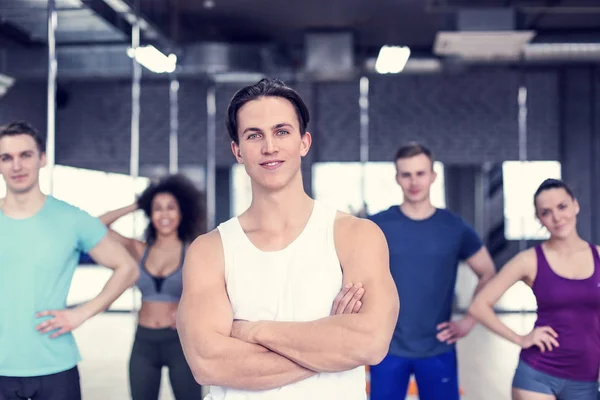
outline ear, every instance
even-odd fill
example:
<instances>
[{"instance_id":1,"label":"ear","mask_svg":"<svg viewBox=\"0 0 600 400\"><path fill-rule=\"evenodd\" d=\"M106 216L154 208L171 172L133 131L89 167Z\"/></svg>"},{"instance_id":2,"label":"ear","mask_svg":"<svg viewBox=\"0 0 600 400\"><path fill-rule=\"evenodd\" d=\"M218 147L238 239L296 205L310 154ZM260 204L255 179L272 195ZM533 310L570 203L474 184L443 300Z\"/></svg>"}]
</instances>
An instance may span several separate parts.
<instances>
[{"instance_id":1,"label":"ear","mask_svg":"<svg viewBox=\"0 0 600 400\"><path fill-rule=\"evenodd\" d=\"M39 167L43 168L45 167L47 163L47 159L46 154L44 151L40 156L41 166Z\"/></svg>"},{"instance_id":2,"label":"ear","mask_svg":"<svg viewBox=\"0 0 600 400\"><path fill-rule=\"evenodd\" d=\"M437 174L434 170L432 173L432 181L430 182L434 183L436 181L437 177Z\"/></svg>"},{"instance_id":3,"label":"ear","mask_svg":"<svg viewBox=\"0 0 600 400\"><path fill-rule=\"evenodd\" d=\"M232 152L238 163L243 164L243 159L241 153L240 146L233 141L231 143L231 148Z\"/></svg>"},{"instance_id":4,"label":"ear","mask_svg":"<svg viewBox=\"0 0 600 400\"><path fill-rule=\"evenodd\" d=\"M306 132L301 138L301 148L300 146L301 156L303 157L307 155L310 148L312 144L312 137L310 133Z\"/></svg>"},{"instance_id":5,"label":"ear","mask_svg":"<svg viewBox=\"0 0 600 400\"><path fill-rule=\"evenodd\" d=\"M574 199L574 203L575 211L576 215L579 215L580 210L580 206L577 200L578 199Z\"/></svg>"}]
</instances>

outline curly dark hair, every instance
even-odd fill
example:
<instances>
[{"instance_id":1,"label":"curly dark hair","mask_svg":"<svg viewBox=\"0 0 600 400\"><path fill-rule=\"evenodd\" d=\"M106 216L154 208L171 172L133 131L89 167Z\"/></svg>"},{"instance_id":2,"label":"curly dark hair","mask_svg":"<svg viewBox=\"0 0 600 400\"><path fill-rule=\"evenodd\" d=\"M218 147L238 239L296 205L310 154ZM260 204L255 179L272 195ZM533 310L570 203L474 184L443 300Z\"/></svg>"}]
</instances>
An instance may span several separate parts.
<instances>
[{"instance_id":1,"label":"curly dark hair","mask_svg":"<svg viewBox=\"0 0 600 400\"><path fill-rule=\"evenodd\" d=\"M192 242L197 236L206 232L206 221L205 196L203 192L197 189L193 182L183 175L177 174L165 177L157 182L152 184L142 193L137 201L138 207L143 210L147 217L151 220L152 208L152 202L155 196L160 193L168 193L174 196L179 206L181 215L180 223L178 227L178 238L184 242ZM156 229L150 220L145 232L146 240L149 244L156 239Z\"/></svg>"}]
</instances>

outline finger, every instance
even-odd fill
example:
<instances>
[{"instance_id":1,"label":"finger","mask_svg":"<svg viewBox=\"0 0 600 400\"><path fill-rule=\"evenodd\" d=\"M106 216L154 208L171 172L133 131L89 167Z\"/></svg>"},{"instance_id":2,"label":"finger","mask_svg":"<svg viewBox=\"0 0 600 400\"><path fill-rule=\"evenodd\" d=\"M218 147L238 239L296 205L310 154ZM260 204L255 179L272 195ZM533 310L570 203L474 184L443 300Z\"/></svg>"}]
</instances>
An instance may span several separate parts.
<instances>
[{"instance_id":1,"label":"finger","mask_svg":"<svg viewBox=\"0 0 600 400\"><path fill-rule=\"evenodd\" d=\"M545 345L548 351L552 351L553 349L553 347L549 337L548 336L543 338L542 337L542 341Z\"/></svg>"},{"instance_id":2,"label":"finger","mask_svg":"<svg viewBox=\"0 0 600 400\"><path fill-rule=\"evenodd\" d=\"M442 342L447 340L448 339L453 336L453 332L449 329L446 329L441 331L436 335L438 339L438 340L442 341Z\"/></svg>"},{"instance_id":3,"label":"finger","mask_svg":"<svg viewBox=\"0 0 600 400\"><path fill-rule=\"evenodd\" d=\"M353 311L353 313L358 313L360 310L362 306L362 302L361 301L357 301Z\"/></svg>"},{"instance_id":4,"label":"finger","mask_svg":"<svg viewBox=\"0 0 600 400\"><path fill-rule=\"evenodd\" d=\"M443 330L441 329L448 328L450 326L450 322L444 322L439 324L438 323L437 328L439 330Z\"/></svg>"},{"instance_id":5,"label":"finger","mask_svg":"<svg viewBox=\"0 0 600 400\"><path fill-rule=\"evenodd\" d=\"M545 350L545 346L543 342L543 341L539 340L539 339L534 342L536 346L540 348L541 352L544 353L546 349Z\"/></svg>"},{"instance_id":6,"label":"finger","mask_svg":"<svg viewBox=\"0 0 600 400\"><path fill-rule=\"evenodd\" d=\"M49 336L51 337L49 338L55 338L64 334L70 332L71 329L69 329L65 327L63 327L58 331Z\"/></svg>"},{"instance_id":7,"label":"finger","mask_svg":"<svg viewBox=\"0 0 600 400\"><path fill-rule=\"evenodd\" d=\"M50 324L39 330L39 331L41 334L45 334L53 331L60 328L60 326L59 325L55 323L52 323Z\"/></svg>"},{"instance_id":8,"label":"finger","mask_svg":"<svg viewBox=\"0 0 600 400\"><path fill-rule=\"evenodd\" d=\"M45 311L39 312L36 314L36 318L39 318L47 316L55 316L55 311L53 310L47 310Z\"/></svg>"},{"instance_id":9,"label":"finger","mask_svg":"<svg viewBox=\"0 0 600 400\"><path fill-rule=\"evenodd\" d=\"M347 292L340 301L338 305L338 307L336 311L336 314L342 314L358 290L359 288L355 285L353 285Z\"/></svg>"},{"instance_id":10,"label":"finger","mask_svg":"<svg viewBox=\"0 0 600 400\"><path fill-rule=\"evenodd\" d=\"M552 336L549 335L545 337L545 341L549 346L552 351L552 348L557 347L559 346L558 341Z\"/></svg>"},{"instance_id":11,"label":"finger","mask_svg":"<svg viewBox=\"0 0 600 400\"><path fill-rule=\"evenodd\" d=\"M36 326L36 330L41 331L47 330L50 327L54 326L56 323L56 319L50 319L41 323Z\"/></svg>"},{"instance_id":12,"label":"finger","mask_svg":"<svg viewBox=\"0 0 600 400\"><path fill-rule=\"evenodd\" d=\"M459 338L457 336L453 336L447 340L446 343L448 344L452 344L456 342Z\"/></svg>"},{"instance_id":13,"label":"finger","mask_svg":"<svg viewBox=\"0 0 600 400\"><path fill-rule=\"evenodd\" d=\"M346 294L352 286L352 283L347 283L342 289L335 298L332 307L331 313L332 315L336 313L338 309L340 301Z\"/></svg>"},{"instance_id":14,"label":"finger","mask_svg":"<svg viewBox=\"0 0 600 400\"><path fill-rule=\"evenodd\" d=\"M364 289L363 288L359 288L346 307L344 311L344 313L348 314L352 313L358 300L361 299L364 293Z\"/></svg>"},{"instance_id":15,"label":"finger","mask_svg":"<svg viewBox=\"0 0 600 400\"><path fill-rule=\"evenodd\" d=\"M558 335L554 329L548 326L549 327L544 327L544 331L556 338L558 337Z\"/></svg>"}]
</instances>

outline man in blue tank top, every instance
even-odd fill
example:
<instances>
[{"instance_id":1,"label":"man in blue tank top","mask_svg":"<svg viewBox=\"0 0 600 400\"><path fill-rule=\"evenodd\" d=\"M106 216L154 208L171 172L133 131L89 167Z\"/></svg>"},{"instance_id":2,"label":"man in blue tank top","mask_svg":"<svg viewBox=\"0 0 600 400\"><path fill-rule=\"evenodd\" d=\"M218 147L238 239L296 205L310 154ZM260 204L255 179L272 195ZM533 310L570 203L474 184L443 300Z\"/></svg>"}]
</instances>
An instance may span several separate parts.
<instances>
[{"instance_id":1,"label":"man in blue tank top","mask_svg":"<svg viewBox=\"0 0 600 400\"><path fill-rule=\"evenodd\" d=\"M495 274L494 263L473 228L458 216L447 210L435 208L430 201L430 188L436 177L433 167L434 161L431 151L420 144L412 143L399 149L396 155L397 181L403 190L404 200L400 206L394 206L369 218L382 229L386 237L390 253L390 268L400 296L401 311L387 357L379 364L371 368L371 400L400 399L406 393L410 377L414 374L418 387L420 400L453 400L459 398L459 391L455 342L469 333L475 323L473 318L468 316L456 321L450 321L458 265L460 261L465 261L479 278L478 290Z\"/></svg>"},{"instance_id":2,"label":"man in blue tank top","mask_svg":"<svg viewBox=\"0 0 600 400\"><path fill-rule=\"evenodd\" d=\"M106 235L107 230L100 221L81 210L51 196L43 195L39 185L39 172L46 162L44 144L36 130L26 123L18 122L0 128L0 171L6 183L7 194L0 205L0 302L3 306L0 315L0 399L77 400L81 398L77 366L80 356L71 331L96 314L104 310L136 281L138 272L136 263L122 247ZM81 252L88 252L96 262L114 270L112 276L98 296L75 308L66 309L66 299L74 272Z\"/></svg>"}]
</instances>

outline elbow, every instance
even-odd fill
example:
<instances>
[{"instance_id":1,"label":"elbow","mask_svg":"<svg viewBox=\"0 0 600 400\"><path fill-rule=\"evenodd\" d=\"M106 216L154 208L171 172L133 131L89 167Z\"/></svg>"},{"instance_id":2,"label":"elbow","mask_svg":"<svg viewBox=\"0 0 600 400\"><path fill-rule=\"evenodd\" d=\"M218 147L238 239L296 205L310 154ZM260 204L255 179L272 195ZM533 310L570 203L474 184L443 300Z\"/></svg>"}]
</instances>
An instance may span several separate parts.
<instances>
[{"instance_id":1,"label":"elbow","mask_svg":"<svg viewBox=\"0 0 600 400\"><path fill-rule=\"evenodd\" d=\"M133 286L138 281L139 277L140 274L139 269L136 264L129 264L127 268L127 282L128 286Z\"/></svg>"},{"instance_id":2,"label":"elbow","mask_svg":"<svg viewBox=\"0 0 600 400\"><path fill-rule=\"evenodd\" d=\"M492 307L493 306L487 304L480 299L476 298L475 298L470 305L467 311L467 313L475 319L475 320L480 321L483 314L485 313L486 309L491 309Z\"/></svg>"},{"instance_id":3,"label":"elbow","mask_svg":"<svg viewBox=\"0 0 600 400\"><path fill-rule=\"evenodd\" d=\"M200 358L198 358L192 362L188 363L195 380L199 385L207 386L216 384L216 379L211 373L211 368L208 367L206 361ZM214 373L214 369L212 372Z\"/></svg>"},{"instance_id":4,"label":"elbow","mask_svg":"<svg viewBox=\"0 0 600 400\"><path fill-rule=\"evenodd\" d=\"M359 347L357 357L358 365L377 365L387 356L393 332L393 328L390 332L372 332Z\"/></svg>"}]
</instances>

